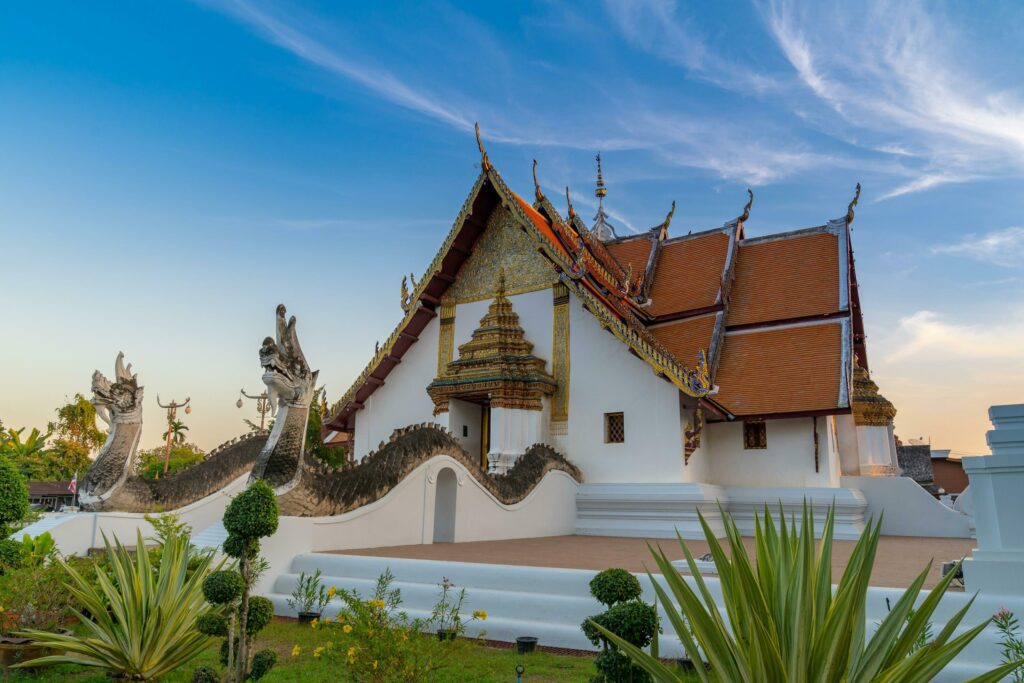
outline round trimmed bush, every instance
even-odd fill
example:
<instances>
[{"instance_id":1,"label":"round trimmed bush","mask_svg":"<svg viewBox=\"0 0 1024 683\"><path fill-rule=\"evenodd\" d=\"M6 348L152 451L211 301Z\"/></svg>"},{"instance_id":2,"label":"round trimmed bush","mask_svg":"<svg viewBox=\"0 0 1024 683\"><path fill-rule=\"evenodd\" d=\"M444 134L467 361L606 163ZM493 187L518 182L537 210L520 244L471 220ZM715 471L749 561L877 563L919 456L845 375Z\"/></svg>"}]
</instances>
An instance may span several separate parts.
<instances>
[{"instance_id":1,"label":"round trimmed bush","mask_svg":"<svg viewBox=\"0 0 1024 683\"><path fill-rule=\"evenodd\" d=\"M277 662L278 656L276 652L270 649L257 651L253 657L249 677L253 680L258 680L265 676Z\"/></svg>"},{"instance_id":2,"label":"round trimmed bush","mask_svg":"<svg viewBox=\"0 0 1024 683\"><path fill-rule=\"evenodd\" d=\"M657 616L653 606L638 600L633 600L614 605L605 612L590 618L596 623L639 648L643 648L649 645L658 627ZM584 627L585 635L597 646L604 637L588 622Z\"/></svg>"},{"instance_id":3,"label":"round trimmed bush","mask_svg":"<svg viewBox=\"0 0 1024 683\"><path fill-rule=\"evenodd\" d=\"M259 550L259 543L257 539L252 539L234 535L229 535L223 545L224 554L240 560L243 556L250 560L254 559L258 556Z\"/></svg>"},{"instance_id":4,"label":"round trimmed bush","mask_svg":"<svg viewBox=\"0 0 1024 683\"><path fill-rule=\"evenodd\" d=\"M27 513L29 508L27 484L17 468L7 457L0 457L0 526L5 527L13 523L21 521Z\"/></svg>"},{"instance_id":5,"label":"round trimmed bush","mask_svg":"<svg viewBox=\"0 0 1024 683\"><path fill-rule=\"evenodd\" d=\"M197 630L205 635L216 637L227 637L228 624L227 619L222 615L214 613L206 613L199 616L196 622Z\"/></svg>"},{"instance_id":6,"label":"round trimmed bush","mask_svg":"<svg viewBox=\"0 0 1024 683\"><path fill-rule=\"evenodd\" d=\"M204 595L209 602L215 604L225 604L233 602L241 596L244 589L244 580L238 572L233 570L221 570L209 574L203 581L202 587Z\"/></svg>"},{"instance_id":7,"label":"round trimmed bush","mask_svg":"<svg viewBox=\"0 0 1024 683\"><path fill-rule=\"evenodd\" d=\"M254 539L270 536L277 530L279 512L276 497L272 488L264 481L258 479L228 505L223 518L223 524L229 534L247 539Z\"/></svg>"},{"instance_id":8,"label":"round trimmed bush","mask_svg":"<svg viewBox=\"0 0 1024 683\"><path fill-rule=\"evenodd\" d=\"M259 596L254 596L249 599L248 613L246 626L246 630L249 635L253 635L257 633L267 626L272 620L274 613L274 604L267 598Z\"/></svg>"},{"instance_id":9,"label":"round trimmed bush","mask_svg":"<svg viewBox=\"0 0 1024 683\"><path fill-rule=\"evenodd\" d=\"M202 666L194 670L192 677L192 683L220 683L220 677L217 671L210 667L206 666Z\"/></svg>"},{"instance_id":10,"label":"round trimmed bush","mask_svg":"<svg viewBox=\"0 0 1024 683\"><path fill-rule=\"evenodd\" d=\"M641 585L635 576L622 568L613 568L598 573L591 581L589 585L592 594L598 601L607 606L639 598L642 592Z\"/></svg>"}]
</instances>

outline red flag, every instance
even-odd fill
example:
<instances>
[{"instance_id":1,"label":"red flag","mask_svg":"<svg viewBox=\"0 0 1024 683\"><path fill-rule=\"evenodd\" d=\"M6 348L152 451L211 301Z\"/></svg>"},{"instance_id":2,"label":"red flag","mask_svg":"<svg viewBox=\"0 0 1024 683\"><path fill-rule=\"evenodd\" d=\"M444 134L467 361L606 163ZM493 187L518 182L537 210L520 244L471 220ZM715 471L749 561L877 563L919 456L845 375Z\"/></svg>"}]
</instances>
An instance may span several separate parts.
<instances>
[{"instance_id":1,"label":"red flag","mask_svg":"<svg viewBox=\"0 0 1024 683\"><path fill-rule=\"evenodd\" d=\"M68 489L72 494L76 494L77 490L77 470L73 478L69 483Z\"/></svg>"}]
</instances>

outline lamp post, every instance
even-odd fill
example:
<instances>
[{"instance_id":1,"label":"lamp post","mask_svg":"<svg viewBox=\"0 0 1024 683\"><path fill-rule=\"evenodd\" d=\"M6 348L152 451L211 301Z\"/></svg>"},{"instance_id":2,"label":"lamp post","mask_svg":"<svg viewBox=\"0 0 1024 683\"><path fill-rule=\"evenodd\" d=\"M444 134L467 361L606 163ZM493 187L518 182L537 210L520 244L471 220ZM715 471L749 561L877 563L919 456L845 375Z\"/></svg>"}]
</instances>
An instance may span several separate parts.
<instances>
[{"instance_id":1,"label":"lamp post","mask_svg":"<svg viewBox=\"0 0 1024 683\"><path fill-rule=\"evenodd\" d=\"M172 433L172 427L176 417L178 407L184 407L186 416L192 412L190 405L190 397L187 397L183 403L178 403L173 399L169 404L165 405L161 402L157 394L157 400L158 406L167 410L167 435L165 455L164 474L166 475L169 465L169 456L171 447Z\"/></svg>"},{"instance_id":2,"label":"lamp post","mask_svg":"<svg viewBox=\"0 0 1024 683\"><path fill-rule=\"evenodd\" d=\"M260 416L260 432L264 431L265 418L266 414L270 412L271 408L269 397L267 392L265 391L259 395L250 395L243 390L245 389L240 389L240 396L236 403L236 407L240 409L243 407L243 397L257 401L256 408Z\"/></svg>"}]
</instances>

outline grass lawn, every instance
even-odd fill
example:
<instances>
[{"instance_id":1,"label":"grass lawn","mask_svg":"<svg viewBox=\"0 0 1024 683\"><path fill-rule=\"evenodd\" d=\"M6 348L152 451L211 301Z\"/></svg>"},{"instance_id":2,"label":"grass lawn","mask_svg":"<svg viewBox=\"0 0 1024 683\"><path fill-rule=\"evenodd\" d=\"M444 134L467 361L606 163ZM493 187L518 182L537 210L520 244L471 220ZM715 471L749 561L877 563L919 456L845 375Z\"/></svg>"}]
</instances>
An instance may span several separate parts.
<instances>
[{"instance_id":1,"label":"grass lawn","mask_svg":"<svg viewBox=\"0 0 1024 683\"><path fill-rule=\"evenodd\" d=\"M472 681L515 682L515 668L519 663L525 666L524 681L579 682L588 681L596 673L591 657L560 655L540 652L522 656L512 650L489 647L468 641L442 644L431 640L431 646L449 653L442 657L444 663L429 680L433 683L460 683ZM280 661L263 680L269 683L280 681L342 681L339 666L328 659L314 659L308 653L326 641L323 632L300 626L293 620L276 619L257 637L256 650L269 647L277 651ZM12 671L8 680L16 682L54 683L68 681L79 683L110 683L104 673L78 666L66 665L23 671ZM186 669L164 679L170 683L190 682L192 669L204 664L218 668L219 641ZM291 650L297 643L304 652L298 657L291 657Z\"/></svg>"}]
</instances>

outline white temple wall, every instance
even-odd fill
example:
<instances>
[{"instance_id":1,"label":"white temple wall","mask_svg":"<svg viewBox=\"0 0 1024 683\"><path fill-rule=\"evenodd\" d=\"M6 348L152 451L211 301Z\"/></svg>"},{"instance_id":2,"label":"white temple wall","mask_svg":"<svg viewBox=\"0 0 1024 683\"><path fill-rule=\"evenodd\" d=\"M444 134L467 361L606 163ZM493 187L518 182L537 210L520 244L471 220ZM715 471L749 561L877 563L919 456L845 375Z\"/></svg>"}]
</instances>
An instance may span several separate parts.
<instances>
[{"instance_id":1,"label":"white temple wall","mask_svg":"<svg viewBox=\"0 0 1024 683\"><path fill-rule=\"evenodd\" d=\"M819 460L817 472L815 471L813 417L787 419L766 421L767 449L743 449L743 424L741 420L710 424L705 427L704 433L709 451L707 459L710 465L710 483L722 486L765 487L835 487L839 486L838 455L831 420L826 417L818 417Z\"/></svg>"},{"instance_id":2,"label":"white temple wall","mask_svg":"<svg viewBox=\"0 0 1024 683\"><path fill-rule=\"evenodd\" d=\"M623 343L601 327L595 317L574 298L570 302L570 388L567 457L581 469L586 483L663 483L683 481L683 443L679 417L678 391L674 385L656 376L647 363L632 355ZM605 443L604 425L605 413L623 412L625 443Z\"/></svg>"},{"instance_id":3,"label":"white temple wall","mask_svg":"<svg viewBox=\"0 0 1024 683\"><path fill-rule=\"evenodd\" d=\"M843 476L857 476L861 475L857 430L852 414L835 416L838 438L841 472Z\"/></svg>"},{"instance_id":4,"label":"white temple wall","mask_svg":"<svg viewBox=\"0 0 1024 683\"><path fill-rule=\"evenodd\" d=\"M354 455L358 459L375 450L381 441L386 442L395 429L417 423L439 421L433 415L433 404L425 388L436 377L437 363L439 320L434 317L421 333L418 340L403 357L401 363L390 372L383 386L378 387L365 403L365 407L356 414L355 444Z\"/></svg>"}]
</instances>

